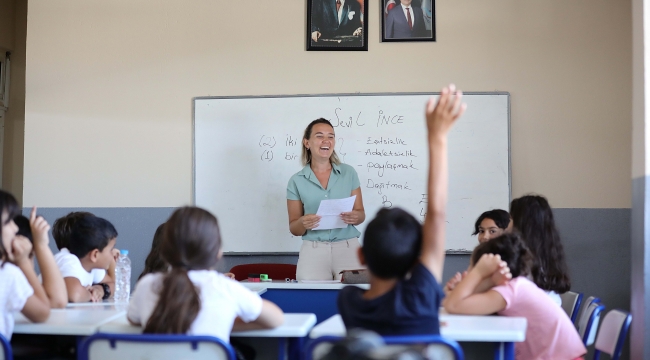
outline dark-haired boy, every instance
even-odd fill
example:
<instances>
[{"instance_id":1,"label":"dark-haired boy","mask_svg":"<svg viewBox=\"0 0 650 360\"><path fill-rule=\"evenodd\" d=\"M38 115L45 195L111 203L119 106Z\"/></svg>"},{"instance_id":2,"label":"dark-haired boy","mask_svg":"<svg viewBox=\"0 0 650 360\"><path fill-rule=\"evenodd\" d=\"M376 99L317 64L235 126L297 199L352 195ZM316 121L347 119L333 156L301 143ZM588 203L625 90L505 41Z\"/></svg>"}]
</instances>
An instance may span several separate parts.
<instances>
[{"instance_id":1,"label":"dark-haired boy","mask_svg":"<svg viewBox=\"0 0 650 360\"><path fill-rule=\"evenodd\" d=\"M118 234L115 228L109 221L91 214L86 214L76 217L74 224L70 229L65 245L55 257L58 266L65 281L69 302L75 302L100 301L109 298L113 292L114 284L115 258L112 254ZM96 271L100 269L105 271Z\"/></svg>"},{"instance_id":2,"label":"dark-haired boy","mask_svg":"<svg viewBox=\"0 0 650 360\"><path fill-rule=\"evenodd\" d=\"M461 103L462 93L451 86L443 88L438 102L431 98L426 107L426 122L428 131L429 165L427 192L427 215L422 226L413 216L400 209L382 209L366 228L363 245L358 254L361 263L367 265L370 275L370 289L365 291L357 287L345 287L338 297L338 308L347 329L362 328L375 331L382 335L439 334L438 312L444 295L440 285L445 255L445 224L448 181L447 150L447 135L453 124L465 111L465 104Z\"/></svg>"}]
</instances>

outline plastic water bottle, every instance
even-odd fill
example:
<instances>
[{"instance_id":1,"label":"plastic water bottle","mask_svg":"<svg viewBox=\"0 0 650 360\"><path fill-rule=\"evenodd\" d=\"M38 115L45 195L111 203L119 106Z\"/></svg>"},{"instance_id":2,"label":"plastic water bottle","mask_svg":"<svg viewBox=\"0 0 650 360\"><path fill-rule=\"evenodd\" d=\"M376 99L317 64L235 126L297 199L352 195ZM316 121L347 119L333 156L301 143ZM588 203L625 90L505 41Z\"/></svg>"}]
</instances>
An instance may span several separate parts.
<instances>
[{"instance_id":1,"label":"plastic water bottle","mask_svg":"<svg viewBox=\"0 0 650 360\"><path fill-rule=\"evenodd\" d=\"M131 261L128 257L128 250L120 250L120 255L116 263L115 276L116 274L115 289L115 293L114 298L116 302L121 302L128 301L130 294L131 265Z\"/></svg>"}]
</instances>

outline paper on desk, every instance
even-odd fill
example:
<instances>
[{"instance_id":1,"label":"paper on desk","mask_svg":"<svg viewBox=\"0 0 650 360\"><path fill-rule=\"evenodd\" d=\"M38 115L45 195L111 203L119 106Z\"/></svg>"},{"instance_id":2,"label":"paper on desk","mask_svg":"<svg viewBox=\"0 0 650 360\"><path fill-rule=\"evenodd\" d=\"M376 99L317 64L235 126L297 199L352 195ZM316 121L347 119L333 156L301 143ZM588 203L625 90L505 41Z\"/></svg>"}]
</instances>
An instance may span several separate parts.
<instances>
[{"instance_id":1,"label":"paper on desk","mask_svg":"<svg viewBox=\"0 0 650 360\"><path fill-rule=\"evenodd\" d=\"M317 227L312 230L324 230L340 228L344 228L348 226L340 217L341 212L348 212L352 210L356 199L356 195L347 198L341 199L322 200L316 214L321 216L318 227Z\"/></svg>"}]
</instances>

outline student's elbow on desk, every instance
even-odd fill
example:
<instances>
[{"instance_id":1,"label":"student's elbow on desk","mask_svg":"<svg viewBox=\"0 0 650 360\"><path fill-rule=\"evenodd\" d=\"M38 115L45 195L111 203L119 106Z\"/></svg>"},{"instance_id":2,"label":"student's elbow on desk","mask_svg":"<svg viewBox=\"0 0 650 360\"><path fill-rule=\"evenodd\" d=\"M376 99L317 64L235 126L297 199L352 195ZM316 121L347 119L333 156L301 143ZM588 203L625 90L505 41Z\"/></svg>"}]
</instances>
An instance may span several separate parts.
<instances>
[{"instance_id":1,"label":"student's elbow on desk","mask_svg":"<svg viewBox=\"0 0 650 360\"><path fill-rule=\"evenodd\" d=\"M66 295L65 299L64 297L59 298L55 297L50 299L50 307L54 309L61 309L66 307L68 303L67 293L66 291Z\"/></svg>"}]
</instances>

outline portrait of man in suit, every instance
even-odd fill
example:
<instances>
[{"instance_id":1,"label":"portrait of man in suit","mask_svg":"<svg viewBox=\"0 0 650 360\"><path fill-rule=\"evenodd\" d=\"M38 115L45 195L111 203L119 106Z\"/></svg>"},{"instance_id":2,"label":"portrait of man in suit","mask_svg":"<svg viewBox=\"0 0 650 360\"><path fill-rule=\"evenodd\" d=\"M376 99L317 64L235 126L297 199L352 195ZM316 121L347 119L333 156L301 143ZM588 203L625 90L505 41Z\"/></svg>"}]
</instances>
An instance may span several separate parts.
<instances>
[{"instance_id":1,"label":"portrait of man in suit","mask_svg":"<svg viewBox=\"0 0 650 360\"><path fill-rule=\"evenodd\" d=\"M362 6L365 0L311 0L310 17L310 46L330 46L353 47L361 47L365 44L364 33L363 12L364 8Z\"/></svg>"},{"instance_id":2,"label":"portrait of man in suit","mask_svg":"<svg viewBox=\"0 0 650 360\"><path fill-rule=\"evenodd\" d=\"M429 39L433 40L432 18L433 0L387 0L385 5L384 22L384 39Z\"/></svg>"}]
</instances>

